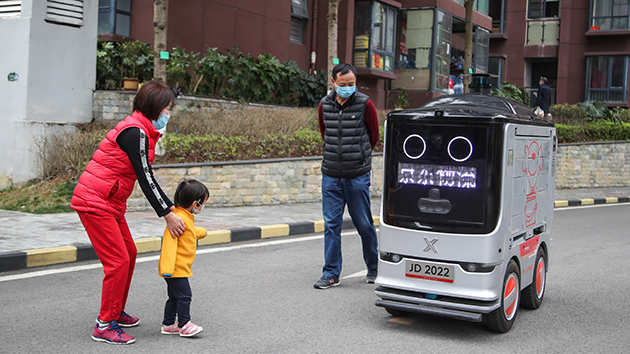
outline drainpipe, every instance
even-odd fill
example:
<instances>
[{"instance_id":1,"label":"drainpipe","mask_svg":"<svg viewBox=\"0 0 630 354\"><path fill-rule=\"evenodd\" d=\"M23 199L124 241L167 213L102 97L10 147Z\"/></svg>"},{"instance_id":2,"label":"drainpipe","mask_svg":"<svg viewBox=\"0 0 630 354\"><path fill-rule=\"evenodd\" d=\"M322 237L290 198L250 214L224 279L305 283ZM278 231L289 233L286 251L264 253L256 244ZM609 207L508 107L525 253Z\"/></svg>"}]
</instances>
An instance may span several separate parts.
<instances>
[{"instance_id":1,"label":"drainpipe","mask_svg":"<svg viewBox=\"0 0 630 354\"><path fill-rule=\"evenodd\" d=\"M317 34L318 30L317 26L318 12L318 0L313 0L313 6L312 33L311 48L310 63L309 72L311 75L315 71L317 39Z\"/></svg>"}]
</instances>

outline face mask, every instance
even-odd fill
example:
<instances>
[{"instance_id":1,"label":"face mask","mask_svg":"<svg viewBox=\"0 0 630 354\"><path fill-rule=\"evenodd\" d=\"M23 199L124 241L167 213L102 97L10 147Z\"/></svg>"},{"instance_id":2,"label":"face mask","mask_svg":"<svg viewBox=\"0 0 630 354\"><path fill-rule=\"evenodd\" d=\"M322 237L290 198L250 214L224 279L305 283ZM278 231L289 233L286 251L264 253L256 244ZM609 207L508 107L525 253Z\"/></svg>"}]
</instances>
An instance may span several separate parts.
<instances>
[{"instance_id":1,"label":"face mask","mask_svg":"<svg viewBox=\"0 0 630 354\"><path fill-rule=\"evenodd\" d=\"M158 130L163 129L167 124L170 118L171 117L163 112L162 112L159 118L153 122L154 127Z\"/></svg>"},{"instance_id":2,"label":"face mask","mask_svg":"<svg viewBox=\"0 0 630 354\"><path fill-rule=\"evenodd\" d=\"M193 209L191 210L193 214L198 214L202 212L204 210L205 204L202 204L200 209L191 208Z\"/></svg>"},{"instance_id":3,"label":"face mask","mask_svg":"<svg viewBox=\"0 0 630 354\"><path fill-rule=\"evenodd\" d=\"M347 98L351 96L356 90L356 85L354 86L342 87L336 86L336 91L339 96L343 98Z\"/></svg>"}]
</instances>

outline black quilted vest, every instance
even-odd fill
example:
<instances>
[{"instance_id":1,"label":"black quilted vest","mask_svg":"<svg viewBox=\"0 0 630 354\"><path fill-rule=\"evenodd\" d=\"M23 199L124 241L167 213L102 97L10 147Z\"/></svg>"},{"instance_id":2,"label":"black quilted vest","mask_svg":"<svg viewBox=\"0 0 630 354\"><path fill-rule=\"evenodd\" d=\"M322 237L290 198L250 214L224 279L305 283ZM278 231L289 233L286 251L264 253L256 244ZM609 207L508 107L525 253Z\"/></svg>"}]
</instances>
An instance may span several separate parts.
<instances>
[{"instance_id":1,"label":"black quilted vest","mask_svg":"<svg viewBox=\"0 0 630 354\"><path fill-rule=\"evenodd\" d=\"M366 95L356 91L341 107L336 98L334 89L329 95L322 98L321 105L325 129L324 135L323 156L321 171L328 176L339 178L353 178L363 175L371 170L371 158L372 152L368 130L364 122L364 115L365 107L370 98Z\"/></svg>"}]
</instances>

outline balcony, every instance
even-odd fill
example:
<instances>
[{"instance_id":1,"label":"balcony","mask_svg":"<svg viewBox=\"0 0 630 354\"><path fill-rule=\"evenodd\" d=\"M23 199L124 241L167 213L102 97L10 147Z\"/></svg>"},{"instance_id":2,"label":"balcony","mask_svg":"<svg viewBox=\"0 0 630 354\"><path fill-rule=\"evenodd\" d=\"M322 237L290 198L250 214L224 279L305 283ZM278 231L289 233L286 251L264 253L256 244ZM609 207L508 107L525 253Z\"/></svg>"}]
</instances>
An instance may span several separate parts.
<instances>
[{"instance_id":1,"label":"balcony","mask_svg":"<svg viewBox=\"0 0 630 354\"><path fill-rule=\"evenodd\" d=\"M527 36L526 45L536 45L540 46L551 45L558 45L559 41L560 23L560 18L552 18L550 19L531 19L527 20Z\"/></svg>"}]
</instances>

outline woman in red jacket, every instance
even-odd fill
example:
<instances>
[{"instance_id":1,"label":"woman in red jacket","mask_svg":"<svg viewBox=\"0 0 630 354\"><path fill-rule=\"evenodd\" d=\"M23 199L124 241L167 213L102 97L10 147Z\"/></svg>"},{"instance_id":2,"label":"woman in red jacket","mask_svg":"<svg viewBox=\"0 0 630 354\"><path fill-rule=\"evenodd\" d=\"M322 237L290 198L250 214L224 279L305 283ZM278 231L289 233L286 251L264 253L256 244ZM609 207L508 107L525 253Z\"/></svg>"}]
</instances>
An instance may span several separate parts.
<instances>
[{"instance_id":1,"label":"woman in red jacket","mask_svg":"<svg viewBox=\"0 0 630 354\"><path fill-rule=\"evenodd\" d=\"M135 265L137 250L125 219L126 201L131 194L136 180L159 217L163 216L172 235L179 236L184 232L185 226L180 217L172 213L173 204L164 193L154 178L151 167L154 157L156 144L161 135L158 130L164 128L169 118L169 109L176 96L172 90L157 82L150 82L143 85L133 100L133 114L117 124L113 130L109 131L80 177L71 202L71 207L77 211L97 255L103 266L105 275L103 281L101 307L91 339L112 344L131 344L136 340L120 328L138 326L139 319L124 312L130 284Z\"/></svg>"}]
</instances>

